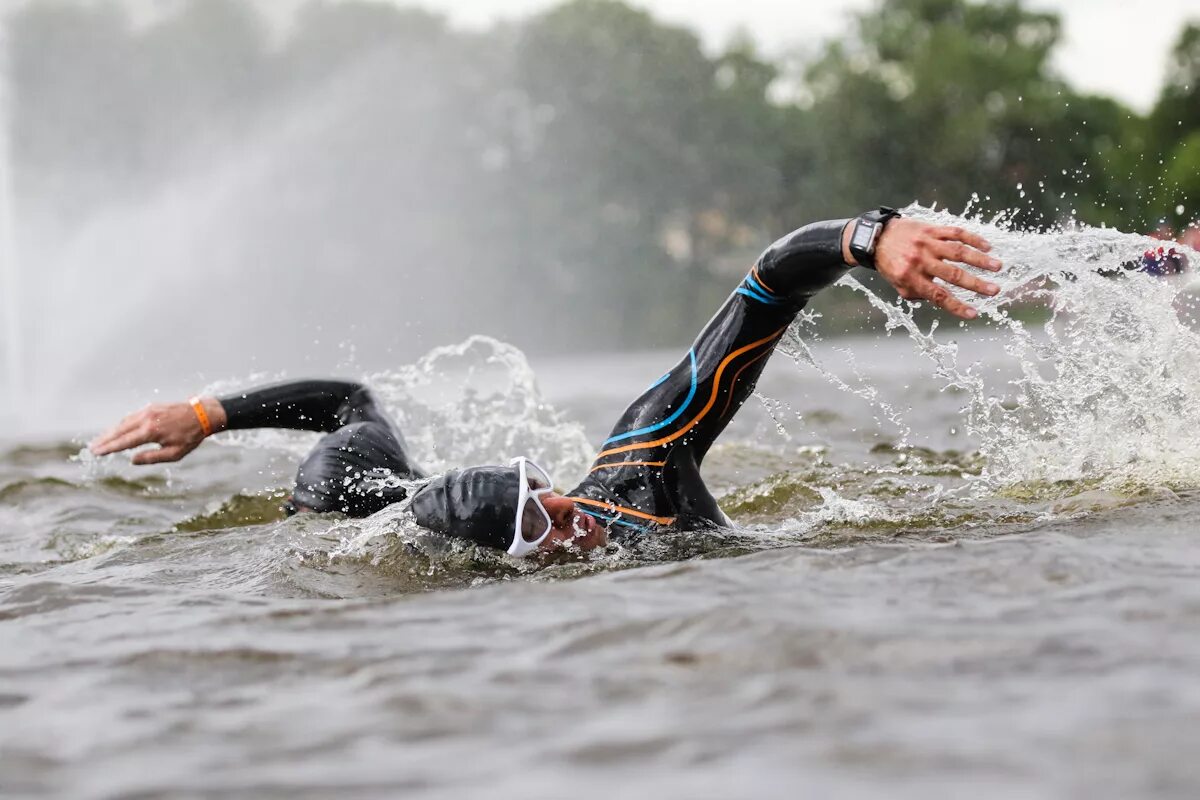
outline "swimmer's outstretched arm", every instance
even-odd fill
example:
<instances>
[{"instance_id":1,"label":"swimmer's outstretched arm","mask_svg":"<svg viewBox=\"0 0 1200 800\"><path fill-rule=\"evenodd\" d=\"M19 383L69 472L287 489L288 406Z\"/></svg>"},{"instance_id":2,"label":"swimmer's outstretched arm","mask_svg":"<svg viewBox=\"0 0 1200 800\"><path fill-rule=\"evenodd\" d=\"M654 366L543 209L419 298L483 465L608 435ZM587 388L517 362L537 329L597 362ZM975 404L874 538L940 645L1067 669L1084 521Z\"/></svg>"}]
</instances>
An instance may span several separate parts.
<instances>
[{"instance_id":1,"label":"swimmer's outstretched arm","mask_svg":"<svg viewBox=\"0 0 1200 800\"><path fill-rule=\"evenodd\" d=\"M857 264L850 250L851 219L809 224L778 241L764 252L746 277L708 323L685 358L629 406L598 454L590 475L618 486L628 469L661 469L685 460L698 467L704 455L753 390L767 360L798 313L817 292L833 284ZM908 300L924 299L966 320L976 317L976 311L950 294L947 283L988 297L997 294L999 287L968 272L963 266L998 272L1002 264L987 254L991 247L983 238L961 228L936 226L905 218L892 219L878 241L875 253L877 271Z\"/></svg>"},{"instance_id":2,"label":"swimmer's outstretched arm","mask_svg":"<svg viewBox=\"0 0 1200 800\"><path fill-rule=\"evenodd\" d=\"M132 462L139 465L178 461L192 451L208 436L224 430L260 428L266 427L331 432L353 422L378 421L395 427L367 387L355 382L306 380L279 384L221 398L210 396L197 398L198 409L190 402L152 404L126 417L91 443L90 450L94 455L106 455L151 444L159 444L158 448L135 453Z\"/></svg>"}]
</instances>

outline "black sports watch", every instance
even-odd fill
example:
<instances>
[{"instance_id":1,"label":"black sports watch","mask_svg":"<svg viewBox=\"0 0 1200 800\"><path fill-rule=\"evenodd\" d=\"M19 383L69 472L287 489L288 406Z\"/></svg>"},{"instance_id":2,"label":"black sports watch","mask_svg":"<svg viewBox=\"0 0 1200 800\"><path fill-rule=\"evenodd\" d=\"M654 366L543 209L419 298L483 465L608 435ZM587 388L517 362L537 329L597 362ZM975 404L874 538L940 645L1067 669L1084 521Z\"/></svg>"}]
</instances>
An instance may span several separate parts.
<instances>
[{"instance_id":1,"label":"black sports watch","mask_svg":"<svg viewBox=\"0 0 1200 800\"><path fill-rule=\"evenodd\" d=\"M901 213L890 207L882 206L877 210L873 210L862 215L854 221L854 228L850 243L850 251L859 265L872 269L876 269L875 258L875 251L877 242L888 222L897 217L902 217Z\"/></svg>"}]
</instances>

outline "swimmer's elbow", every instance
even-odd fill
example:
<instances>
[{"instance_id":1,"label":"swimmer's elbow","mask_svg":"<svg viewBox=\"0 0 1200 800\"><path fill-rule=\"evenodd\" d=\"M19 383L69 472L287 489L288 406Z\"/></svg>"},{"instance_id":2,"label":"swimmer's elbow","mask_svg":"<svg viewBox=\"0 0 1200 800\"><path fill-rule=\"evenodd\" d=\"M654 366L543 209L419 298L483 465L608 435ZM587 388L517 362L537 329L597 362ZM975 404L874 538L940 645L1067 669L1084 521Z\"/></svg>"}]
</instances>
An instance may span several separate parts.
<instances>
[{"instance_id":1,"label":"swimmer's elbow","mask_svg":"<svg viewBox=\"0 0 1200 800\"><path fill-rule=\"evenodd\" d=\"M798 299L806 299L840 279L850 268L843 259L842 232L848 220L830 220L806 225L771 245L758 260L756 267L762 281L774 291Z\"/></svg>"}]
</instances>

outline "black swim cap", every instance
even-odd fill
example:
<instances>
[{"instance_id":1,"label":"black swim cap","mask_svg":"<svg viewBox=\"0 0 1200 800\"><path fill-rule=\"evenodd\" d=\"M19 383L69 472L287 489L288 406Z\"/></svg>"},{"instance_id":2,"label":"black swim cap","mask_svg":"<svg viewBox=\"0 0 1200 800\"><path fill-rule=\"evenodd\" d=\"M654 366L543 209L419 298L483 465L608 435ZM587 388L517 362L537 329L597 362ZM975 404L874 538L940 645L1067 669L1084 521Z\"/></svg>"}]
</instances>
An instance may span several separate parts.
<instances>
[{"instance_id":1,"label":"black swim cap","mask_svg":"<svg viewBox=\"0 0 1200 800\"><path fill-rule=\"evenodd\" d=\"M418 524L436 532L470 540L482 545L506 550L513 539L519 493L519 472L517 467L482 466L453 471L436 478L415 493L410 507Z\"/></svg>"}]
</instances>

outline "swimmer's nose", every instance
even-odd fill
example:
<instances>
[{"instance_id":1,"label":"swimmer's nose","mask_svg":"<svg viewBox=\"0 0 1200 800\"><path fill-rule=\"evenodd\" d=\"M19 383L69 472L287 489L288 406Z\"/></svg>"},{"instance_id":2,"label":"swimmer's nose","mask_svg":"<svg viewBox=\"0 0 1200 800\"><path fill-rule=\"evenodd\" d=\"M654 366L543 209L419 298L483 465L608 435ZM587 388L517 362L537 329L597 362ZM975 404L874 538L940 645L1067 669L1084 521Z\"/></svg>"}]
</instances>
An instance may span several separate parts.
<instances>
[{"instance_id":1,"label":"swimmer's nose","mask_svg":"<svg viewBox=\"0 0 1200 800\"><path fill-rule=\"evenodd\" d=\"M575 504L572 500L557 494L542 496L542 502L543 506L556 527L562 527L568 525L573 518L575 510Z\"/></svg>"}]
</instances>

